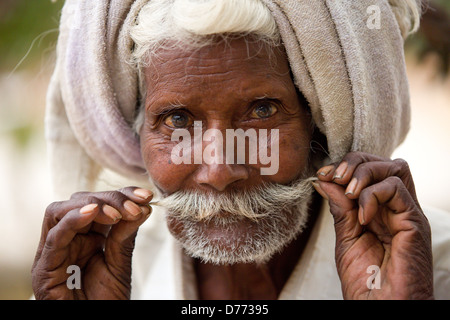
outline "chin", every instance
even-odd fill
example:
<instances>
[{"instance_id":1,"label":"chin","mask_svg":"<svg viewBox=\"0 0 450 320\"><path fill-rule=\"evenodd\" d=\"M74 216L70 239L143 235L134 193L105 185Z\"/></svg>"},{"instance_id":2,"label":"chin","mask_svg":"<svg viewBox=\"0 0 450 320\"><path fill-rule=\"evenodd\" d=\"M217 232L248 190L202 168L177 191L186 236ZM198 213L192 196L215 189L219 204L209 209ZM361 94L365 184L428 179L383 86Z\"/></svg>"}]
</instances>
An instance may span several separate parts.
<instances>
[{"instance_id":1,"label":"chin","mask_svg":"<svg viewBox=\"0 0 450 320\"><path fill-rule=\"evenodd\" d=\"M272 214L256 220L224 214L213 215L206 220L198 221L177 217L168 213L167 218L168 227L171 233L181 245L187 254L204 262L220 265L227 265L241 263L255 263L260 264L268 262L275 254L281 251L303 231L308 219L308 207L309 201L304 201L293 208Z\"/></svg>"}]
</instances>

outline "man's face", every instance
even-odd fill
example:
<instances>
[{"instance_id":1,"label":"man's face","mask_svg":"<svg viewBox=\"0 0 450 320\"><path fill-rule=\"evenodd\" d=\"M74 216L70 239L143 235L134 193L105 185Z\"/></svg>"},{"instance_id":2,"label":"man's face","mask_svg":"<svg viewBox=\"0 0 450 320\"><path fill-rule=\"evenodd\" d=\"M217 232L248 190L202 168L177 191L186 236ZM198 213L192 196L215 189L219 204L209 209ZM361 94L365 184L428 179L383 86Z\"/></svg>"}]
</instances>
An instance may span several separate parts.
<instances>
[{"instance_id":1,"label":"man's face","mask_svg":"<svg viewBox=\"0 0 450 320\"><path fill-rule=\"evenodd\" d=\"M269 239L267 244L261 244L265 238L287 238L277 242L288 242L298 230L292 230L288 238L284 236L288 229L300 229L306 218L304 212L302 219L296 217L297 205L278 213L282 218L271 217L256 219L239 216L239 210L254 199L259 199L253 192L268 185L285 185L304 177L309 167L309 156L311 133L311 120L306 107L301 104L291 77L289 66L285 53L277 48L268 49L266 45L239 39L221 43L190 51L172 50L161 51L145 70L147 90L145 121L140 133L142 153L149 174L156 187L166 196L189 193L191 197L178 199L183 204L186 200L194 210L200 201L220 204L214 213L208 204L202 217L188 216L190 212L178 215L169 211L168 225L171 232L191 254L212 262L223 263L246 262L245 255L255 260L264 246L274 246L274 239ZM200 161L174 163L173 150L181 141L171 141L177 129L192 134L192 160L195 153L195 142L200 141L200 151L206 150L210 144L223 138L222 144L215 144L214 152L207 151ZM227 140L227 130L242 129L245 133L254 128L257 140L247 140L245 162L227 162L227 145L237 142ZM261 169L269 165L258 156L255 161L250 161L250 144L255 143L261 148L260 139L266 139L267 153L280 164L276 171L263 175ZM194 138L199 129L203 134L209 129L215 129L214 139ZM216 156L223 151L223 161L205 161L205 154ZM257 216L260 206L252 210ZM259 134L263 131L268 132L267 137ZM220 196L231 201L219 201ZM272 137L278 133L278 141ZM279 243L277 250L285 243ZM235 204L237 208L229 209ZM214 258L210 255L221 255ZM219 138L217 132L223 134Z\"/></svg>"}]
</instances>

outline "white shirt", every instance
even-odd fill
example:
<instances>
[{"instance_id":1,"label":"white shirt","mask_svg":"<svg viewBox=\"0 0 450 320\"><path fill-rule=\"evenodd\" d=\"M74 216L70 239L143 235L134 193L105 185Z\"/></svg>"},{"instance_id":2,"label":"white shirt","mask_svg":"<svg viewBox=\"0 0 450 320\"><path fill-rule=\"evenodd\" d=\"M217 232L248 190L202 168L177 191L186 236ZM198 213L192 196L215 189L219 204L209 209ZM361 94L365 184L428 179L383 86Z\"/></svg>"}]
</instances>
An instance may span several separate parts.
<instances>
[{"instance_id":1,"label":"white shirt","mask_svg":"<svg viewBox=\"0 0 450 320\"><path fill-rule=\"evenodd\" d=\"M163 210L158 208L141 228L136 239L136 246L133 258L132 291L131 299L197 299L197 291L192 259L185 255L168 230L165 220ZM280 294L279 299L302 299L329 300L342 299L341 285L336 269L334 252L335 246L335 239L334 222L329 210L328 204L325 202L305 248L296 266ZM424 210L431 226L432 234L434 280L435 299L450 299L450 214L440 210L431 208Z\"/></svg>"}]
</instances>

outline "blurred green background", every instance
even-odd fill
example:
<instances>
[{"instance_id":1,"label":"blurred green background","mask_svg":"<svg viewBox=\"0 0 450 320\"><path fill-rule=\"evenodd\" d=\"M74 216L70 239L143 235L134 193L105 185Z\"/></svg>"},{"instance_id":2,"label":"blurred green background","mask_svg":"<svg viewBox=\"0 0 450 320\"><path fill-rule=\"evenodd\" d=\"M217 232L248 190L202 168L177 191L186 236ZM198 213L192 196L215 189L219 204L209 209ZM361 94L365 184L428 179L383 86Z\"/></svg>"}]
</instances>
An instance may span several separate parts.
<instances>
[{"instance_id":1,"label":"blurred green background","mask_svg":"<svg viewBox=\"0 0 450 320\"><path fill-rule=\"evenodd\" d=\"M58 1L54 3L49 0L0 0L0 222L0 299L27 299L32 296L30 271L36 246L39 240L41 220L46 206L52 201L46 157L44 126L45 95L52 69L55 55L54 51L57 39L60 13L64 1Z\"/></svg>"},{"instance_id":2,"label":"blurred green background","mask_svg":"<svg viewBox=\"0 0 450 320\"><path fill-rule=\"evenodd\" d=\"M36 64L40 64L45 57L45 53L49 53L53 48L57 38L58 32L58 25L60 14L64 1L36 0L32 1L22 0L1 0L0 5L0 71L11 71L11 67L15 67L26 54L29 50L29 55L21 63L20 68L35 68Z\"/></svg>"},{"instance_id":3,"label":"blurred green background","mask_svg":"<svg viewBox=\"0 0 450 320\"><path fill-rule=\"evenodd\" d=\"M51 70L55 47L58 34L58 25L60 13L64 1L36 0L31 1L21 0L1 0L0 5L0 72L3 76L2 83L7 82L11 85L27 74L35 74L34 81L43 80ZM15 105L6 106L3 102L0 114L1 133L7 131L15 138L18 146L26 147L36 130L42 129L42 117L37 115L42 115L41 110L34 109L29 115L23 109L23 105L13 106ZM34 83L31 88L27 87L29 91L22 94L30 95L36 87ZM1 100L5 101L7 93L3 93Z\"/></svg>"},{"instance_id":4,"label":"blurred green background","mask_svg":"<svg viewBox=\"0 0 450 320\"><path fill-rule=\"evenodd\" d=\"M30 271L40 233L41 220L46 207L52 200L46 156L44 129L45 96L54 61L58 22L64 1L36 0L0 0L0 238L0 299L27 299L31 296ZM450 188L448 169L443 177L437 177L429 174L440 167L446 167L450 154L448 150L450 110L449 54L450 50L450 0L436 0L431 3L422 20L421 30L406 42L408 75L410 79L413 113L412 130L407 140L394 155L405 158L409 163L415 178L419 198L424 202L450 211L450 201L447 193Z\"/></svg>"}]
</instances>

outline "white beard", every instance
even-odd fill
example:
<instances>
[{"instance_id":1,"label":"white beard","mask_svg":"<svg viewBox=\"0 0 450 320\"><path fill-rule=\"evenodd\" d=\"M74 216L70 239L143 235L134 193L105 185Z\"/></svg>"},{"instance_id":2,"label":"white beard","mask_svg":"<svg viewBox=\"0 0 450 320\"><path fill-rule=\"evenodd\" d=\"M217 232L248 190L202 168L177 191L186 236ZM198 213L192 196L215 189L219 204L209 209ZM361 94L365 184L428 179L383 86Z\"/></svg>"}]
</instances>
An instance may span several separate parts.
<instances>
[{"instance_id":1,"label":"white beard","mask_svg":"<svg viewBox=\"0 0 450 320\"><path fill-rule=\"evenodd\" d=\"M216 195L193 192L178 192L158 202L167 208L167 219L169 226L177 231L172 233L188 254L205 262L214 264L259 263L267 262L275 253L279 252L297 236L303 231L308 220L308 212L313 190L310 179L300 179L292 186L272 184L247 192L240 191L231 195L227 194Z\"/></svg>"}]
</instances>

